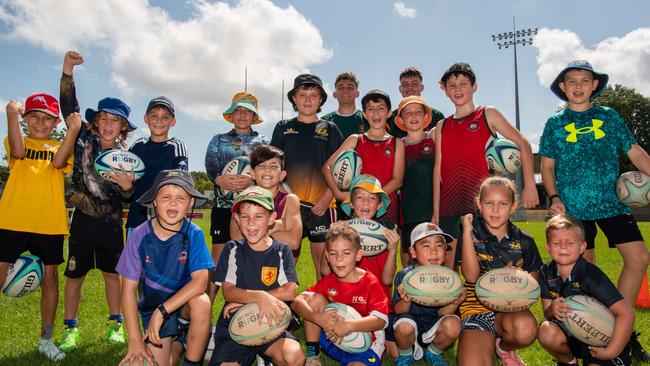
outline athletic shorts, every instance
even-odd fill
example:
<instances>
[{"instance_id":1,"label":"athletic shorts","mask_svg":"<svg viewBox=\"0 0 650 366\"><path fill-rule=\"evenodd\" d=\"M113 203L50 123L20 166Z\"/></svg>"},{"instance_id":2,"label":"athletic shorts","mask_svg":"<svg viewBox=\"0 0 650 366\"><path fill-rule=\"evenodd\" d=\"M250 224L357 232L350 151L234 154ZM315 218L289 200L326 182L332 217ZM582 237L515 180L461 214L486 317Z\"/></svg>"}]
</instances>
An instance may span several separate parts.
<instances>
[{"instance_id":1,"label":"athletic shorts","mask_svg":"<svg viewBox=\"0 0 650 366\"><path fill-rule=\"evenodd\" d=\"M631 350L631 343L628 342L622 352L616 357L610 360L602 360L592 357L587 344L583 343L569 334L564 328L559 320L555 319L550 319L549 321L557 325L562 330L567 340L567 344L575 358L582 359L584 365L589 365L593 364L600 365L623 366L631 365L631 358L630 354Z\"/></svg>"},{"instance_id":2,"label":"athletic shorts","mask_svg":"<svg viewBox=\"0 0 650 366\"><path fill-rule=\"evenodd\" d=\"M422 358L424 354L424 350L432 343L435 338L435 335L442 321L446 317L455 317L460 323L460 318L456 315L430 316L416 316L406 313L398 315L396 320L393 325L395 329L399 324L404 323L410 324L415 329L416 335L416 343L414 346L414 359L418 360Z\"/></svg>"},{"instance_id":3,"label":"athletic shorts","mask_svg":"<svg viewBox=\"0 0 650 366\"><path fill-rule=\"evenodd\" d=\"M0 262L15 263L18 257L22 254L27 251L41 259L45 265L58 265L64 262L63 253L64 234L52 235L23 232L0 229Z\"/></svg>"},{"instance_id":4,"label":"athletic shorts","mask_svg":"<svg viewBox=\"0 0 650 366\"><path fill-rule=\"evenodd\" d=\"M68 243L68 259L64 276L71 278L78 278L86 275L89 270L96 268L108 273L116 273L115 269L118 262L124 246L124 239L121 221L109 221L95 218L75 209L72 218L70 228L70 235Z\"/></svg>"},{"instance_id":5,"label":"athletic shorts","mask_svg":"<svg viewBox=\"0 0 650 366\"><path fill-rule=\"evenodd\" d=\"M232 215L231 208L227 208L213 207L211 213L211 221L210 232L212 239L212 244L224 244L231 240L230 233L230 223Z\"/></svg>"},{"instance_id":6,"label":"athletic shorts","mask_svg":"<svg viewBox=\"0 0 650 366\"><path fill-rule=\"evenodd\" d=\"M350 364L348 363L357 362L370 366L379 366L381 363L381 359L373 349L371 348L364 352L356 354L346 352L337 347L330 341L326 338L325 333L321 331L319 341L322 351L328 356L339 363L343 366Z\"/></svg>"},{"instance_id":7,"label":"athletic shorts","mask_svg":"<svg viewBox=\"0 0 650 366\"><path fill-rule=\"evenodd\" d=\"M256 356L259 356L270 362L270 358L264 355L265 353L278 339L283 338L296 339L290 332L285 331L274 340L262 345L254 346L246 346L238 344L230 338L228 331L228 325L224 323L222 324L218 323L215 329L214 342L214 349L209 364L211 366L217 366L225 362L236 362L242 366L249 365L255 361Z\"/></svg>"},{"instance_id":8,"label":"athletic shorts","mask_svg":"<svg viewBox=\"0 0 650 366\"><path fill-rule=\"evenodd\" d=\"M496 313L492 312L484 312L469 316L461 321L461 332L464 332L468 330L477 330L486 332L490 333L496 337L498 337L497 331L495 325Z\"/></svg>"},{"instance_id":9,"label":"athletic shorts","mask_svg":"<svg viewBox=\"0 0 650 366\"><path fill-rule=\"evenodd\" d=\"M393 326L398 316L394 311L390 311L388 314L388 326L384 329L385 335L385 340L388 341L394 342L395 341L394 334L394 328Z\"/></svg>"},{"instance_id":10,"label":"athletic shorts","mask_svg":"<svg viewBox=\"0 0 650 366\"><path fill-rule=\"evenodd\" d=\"M329 228L330 224L337 221L337 214L335 208L328 208L322 216L316 216L311 210L312 204L305 202L300 202L300 210L303 226L303 233L302 238L307 237L311 243L325 243L325 236Z\"/></svg>"},{"instance_id":11,"label":"athletic shorts","mask_svg":"<svg viewBox=\"0 0 650 366\"><path fill-rule=\"evenodd\" d=\"M595 240L597 233L596 224L601 229L607 238L609 247L613 249L616 245L636 241L644 241L635 219L631 214L625 214L607 218L595 220L581 220L585 233L585 239L587 243L587 249L593 249L595 246Z\"/></svg>"},{"instance_id":12,"label":"athletic shorts","mask_svg":"<svg viewBox=\"0 0 650 366\"><path fill-rule=\"evenodd\" d=\"M401 242L401 248L402 252L408 252L408 249L411 245L410 239L410 235L413 230L420 223L406 223L402 225L402 226L400 242Z\"/></svg>"},{"instance_id":13,"label":"athletic shorts","mask_svg":"<svg viewBox=\"0 0 650 366\"><path fill-rule=\"evenodd\" d=\"M454 239L458 239L460 235L461 231L461 226L460 215L450 216L444 217L439 219L439 225L443 232L451 235Z\"/></svg>"},{"instance_id":14,"label":"athletic shorts","mask_svg":"<svg viewBox=\"0 0 650 366\"><path fill-rule=\"evenodd\" d=\"M182 307L170 313L168 319L163 321L159 333L161 338L174 337L180 334L180 329L186 325L179 322L180 315L183 308ZM141 315L143 329L146 330L152 314L158 308L154 308L153 310L144 311L140 311L140 317Z\"/></svg>"}]
</instances>

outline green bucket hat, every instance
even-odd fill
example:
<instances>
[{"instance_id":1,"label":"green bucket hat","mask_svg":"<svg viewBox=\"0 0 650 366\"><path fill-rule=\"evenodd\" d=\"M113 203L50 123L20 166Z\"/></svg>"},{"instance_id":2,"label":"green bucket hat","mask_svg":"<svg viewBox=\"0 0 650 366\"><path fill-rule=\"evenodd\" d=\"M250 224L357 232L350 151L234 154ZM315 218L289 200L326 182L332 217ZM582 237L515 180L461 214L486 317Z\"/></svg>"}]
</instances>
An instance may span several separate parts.
<instances>
[{"instance_id":1,"label":"green bucket hat","mask_svg":"<svg viewBox=\"0 0 650 366\"><path fill-rule=\"evenodd\" d=\"M256 203L261 206L270 211L274 210L273 194L268 190L258 186L250 186L250 187L241 192L235 200L232 207L231 212L237 214L240 204L247 201Z\"/></svg>"},{"instance_id":2,"label":"green bucket hat","mask_svg":"<svg viewBox=\"0 0 650 366\"><path fill-rule=\"evenodd\" d=\"M236 108L240 106L252 111L255 115L253 122L254 125L258 124L262 122L262 120L259 116L258 109L257 110L258 102L258 98L251 93L247 92L238 92L233 96L232 100L231 105L223 114L224 119L228 122L232 123L232 114Z\"/></svg>"},{"instance_id":3,"label":"green bucket hat","mask_svg":"<svg viewBox=\"0 0 650 366\"><path fill-rule=\"evenodd\" d=\"M374 176L367 174L362 174L355 177L351 182L349 194L345 199L341 205L344 212L349 216L351 216L353 212L351 205L352 196L354 188L360 188L365 190L370 193L379 194L382 205L375 214L375 217L380 217L386 213L387 209L391 202L389 197L383 190L379 180Z\"/></svg>"}]
</instances>

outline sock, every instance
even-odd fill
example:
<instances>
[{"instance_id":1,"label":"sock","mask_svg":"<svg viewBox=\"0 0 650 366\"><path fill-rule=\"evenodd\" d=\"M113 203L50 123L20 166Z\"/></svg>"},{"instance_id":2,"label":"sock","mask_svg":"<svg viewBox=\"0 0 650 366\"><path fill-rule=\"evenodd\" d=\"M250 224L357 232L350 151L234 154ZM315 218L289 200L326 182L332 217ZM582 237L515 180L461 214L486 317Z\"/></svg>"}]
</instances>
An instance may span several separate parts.
<instances>
[{"instance_id":1,"label":"sock","mask_svg":"<svg viewBox=\"0 0 650 366\"><path fill-rule=\"evenodd\" d=\"M572 360L567 363L567 364L572 365L578 365L577 360L574 356L574 358Z\"/></svg>"},{"instance_id":2,"label":"sock","mask_svg":"<svg viewBox=\"0 0 650 366\"><path fill-rule=\"evenodd\" d=\"M306 342L306 357L314 357L319 356L320 352L320 346L319 342Z\"/></svg>"},{"instance_id":3,"label":"sock","mask_svg":"<svg viewBox=\"0 0 650 366\"><path fill-rule=\"evenodd\" d=\"M42 327L41 335L41 339L48 340L52 338L53 333L54 325L47 325L43 324Z\"/></svg>"},{"instance_id":4,"label":"sock","mask_svg":"<svg viewBox=\"0 0 650 366\"><path fill-rule=\"evenodd\" d=\"M123 316L120 314L110 314L108 318L108 321L111 322L113 321L117 323L123 323Z\"/></svg>"},{"instance_id":5,"label":"sock","mask_svg":"<svg viewBox=\"0 0 650 366\"><path fill-rule=\"evenodd\" d=\"M444 351L439 349L433 345L433 343L428 346L427 350L432 353L437 355L441 355Z\"/></svg>"},{"instance_id":6,"label":"sock","mask_svg":"<svg viewBox=\"0 0 650 366\"><path fill-rule=\"evenodd\" d=\"M406 349L402 349L398 347L398 350L399 356L408 356L413 355L413 351L412 347L410 347Z\"/></svg>"},{"instance_id":7,"label":"sock","mask_svg":"<svg viewBox=\"0 0 650 366\"><path fill-rule=\"evenodd\" d=\"M78 319L76 318L72 319L64 319L63 323L64 327L64 329L68 329L77 328L78 324Z\"/></svg>"},{"instance_id":8,"label":"sock","mask_svg":"<svg viewBox=\"0 0 650 366\"><path fill-rule=\"evenodd\" d=\"M183 363L183 366L201 366L202 364L202 360L196 361L192 361L188 360L185 356Z\"/></svg>"}]
</instances>

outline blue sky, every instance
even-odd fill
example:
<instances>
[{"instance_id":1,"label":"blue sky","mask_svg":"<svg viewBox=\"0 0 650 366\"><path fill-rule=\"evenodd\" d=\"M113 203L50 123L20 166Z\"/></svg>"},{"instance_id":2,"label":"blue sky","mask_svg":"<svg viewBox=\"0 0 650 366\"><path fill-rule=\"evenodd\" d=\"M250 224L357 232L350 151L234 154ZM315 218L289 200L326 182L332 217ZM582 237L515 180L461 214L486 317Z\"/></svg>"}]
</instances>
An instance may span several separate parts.
<instances>
[{"instance_id":1,"label":"blue sky","mask_svg":"<svg viewBox=\"0 0 650 366\"><path fill-rule=\"evenodd\" d=\"M395 105L399 102L398 75L406 66L418 66L424 74L424 97L430 105L449 115L454 108L438 88L437 81L447 67L456 61L466 61L472 65L479 79L475 103L497 106L514 125L514 78L512 49L498 49L489 35L512 30L512 17L516 16L518 28L541 28L534 45L518 48L520 101L522 129L535 148L546 118L557 109L560 101L547 90L551 80L568 61L575 58L587 58L600 70L610 73L610 82L625 84L650 97L650 3L646 1L572 1L569 9L564 1L379 1L375 0L281 1L250 0L230 2L117 0L94 2L66 0L9 0L0 2L0 102L4 105L9 99L23 99L34 92L43 91L56 95L64 50L77 49L85 55L86 63L75 72L81 108L94 107L101 97L114 96L124 99L132 108L132 121L143 128L142 116L148 100L157 95L168 95L176 102L178 122L171 133L185 141L189 148L190 170L202 170L205 150L212 135L227 131L231 127L221 116L233 94L243 88L244 70L248 66L248 90L260 96L260 111L265 122L256 129L269 136L281 113L281 85L284 78L286 93L298 73L308 71L320 75L331 92L335 76L342 71L354 71L361 79L360 94L374 88L381 88L389 92ZM3 107L0 111L0 135L7 135ZM329 112L337 107L331 95L323 111ZM285 118L293 115L285 96Z\"/></svg>"}]
</instances>

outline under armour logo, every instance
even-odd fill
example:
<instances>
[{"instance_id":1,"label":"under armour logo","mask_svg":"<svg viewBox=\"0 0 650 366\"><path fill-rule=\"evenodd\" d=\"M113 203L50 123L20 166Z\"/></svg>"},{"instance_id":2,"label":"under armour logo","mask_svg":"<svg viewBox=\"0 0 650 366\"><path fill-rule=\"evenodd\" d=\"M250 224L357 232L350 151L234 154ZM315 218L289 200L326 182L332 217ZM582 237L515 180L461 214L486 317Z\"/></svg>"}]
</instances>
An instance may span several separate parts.
<instances>
[{"instance_id":1,"label":"under armour logo","mask_svg":"<svg viewBox=\"0 0 650 366\"><path fill-rule=\"evenodd\" d=\"M606 135L600 128L603 124L603 120L592 119L592 126L588 128L588 126L577 129L576 130L575 123L570 123L563 128L570 133L566 138L567 142L577 143L577 134L587 134L593 132L594 136L594 140L600 139Z\"/></svg>"},{"instance_id":2,"label":"under armour logo","mask_svg":"<svg viewBox=\"0 0 650 366\"><path fill-rule=\"evenodd\" d=\"M32 98L32 101L36 102L37 101L43 104L44 105L49 107L47 102L44 96L40 95Z\"/></svg>"}]
</instances>

